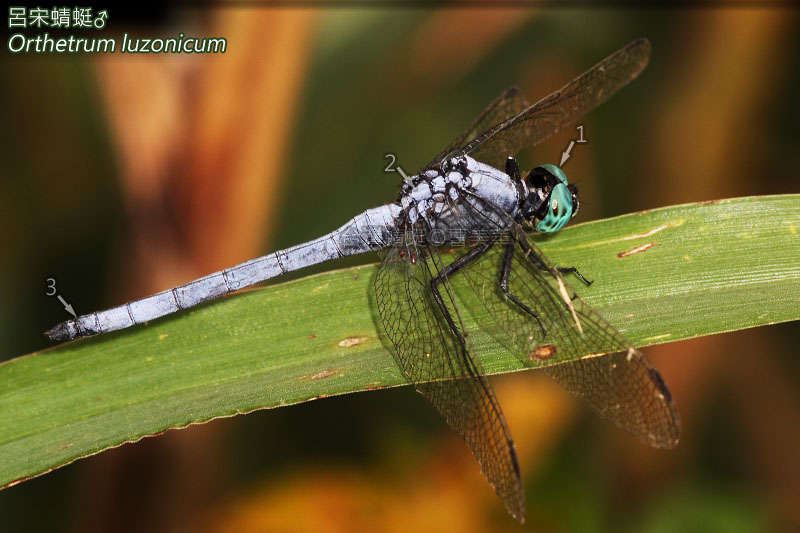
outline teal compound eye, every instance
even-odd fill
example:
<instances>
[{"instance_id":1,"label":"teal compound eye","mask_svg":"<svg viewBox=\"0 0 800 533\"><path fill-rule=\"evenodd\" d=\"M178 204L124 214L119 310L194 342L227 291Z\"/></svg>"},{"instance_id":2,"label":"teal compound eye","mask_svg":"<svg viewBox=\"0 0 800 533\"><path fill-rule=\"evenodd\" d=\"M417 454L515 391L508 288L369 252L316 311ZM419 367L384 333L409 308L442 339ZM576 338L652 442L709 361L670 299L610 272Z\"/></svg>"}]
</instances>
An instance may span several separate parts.
<instances>
[{"instance_id":1,"label":"teal compound eye","mask_svg":"<svg viewBox=\"0 0 800 533\"><path fill-rule=\"evenodd\" d=\"M535 227L536 231L549 233L558 231L563 228L572 217L576 211L577 205L574 204L573 200L577 200L577 190L574 195L569 185L565 174L562 169L555 165L551 164L543 164L538 167L544 170L554 178L555 183L547 200L547 209L541 219Z\"/></svg>"},{"instance_id":2,"label":"teal compound eye","mask_svg":"<svg viewBox=\"0 0 800 533\"><path fill-rule=\"evenodd\" d=\"M563 228L572 217L573 213L573 197L572 193L564 182L554 185L548 201L548 205L545 216L542 219L536 226L536 231L549 233L558 231Z\"/></svg>"}]
</instances>

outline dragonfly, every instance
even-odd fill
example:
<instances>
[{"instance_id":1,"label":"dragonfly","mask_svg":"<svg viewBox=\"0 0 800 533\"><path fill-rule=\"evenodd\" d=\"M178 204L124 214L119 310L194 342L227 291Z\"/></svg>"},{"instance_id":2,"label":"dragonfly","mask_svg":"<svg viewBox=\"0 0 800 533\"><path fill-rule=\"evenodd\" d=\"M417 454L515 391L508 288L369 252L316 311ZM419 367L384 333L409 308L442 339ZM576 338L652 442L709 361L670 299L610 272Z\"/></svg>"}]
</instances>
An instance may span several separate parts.
<instances>
[{"instance_id":1,"label":"dragonfly","mask_svg":"<svg viewBox=\"0 0 800 533\"><path fill-rule=\"evenodd\" d=\"M378 251L383 254L372 287L379 331L402 374L440 413L471 449L482 471L510 514L522 523L525 517L525 497L515 445L500 405L471 344L455 294L465 290L474 295L486 312L479 314L478 327L490 333L526 367L537 368L613 422L654 447L671 448L678 444L680 425L675 403L662 377L637 348L579 297L566 278L572 275L587 285L591 283L574 267L559 267L547 258L530 237L531 233L554 233L562 229L579 210L578 191L559 167L548 163L535 167L523 176L514 157L521 149L535 146L601 104L639 75L649 61L651 46L647 39L638 39L620 49L556 91L530 106L518 89L511 87L494 100L460 136L413 176L403 180L397 200L360 213L339 228L312 241L260 257L142 299L63 322L45 333L53 340L62 341L119 330L159 318L301 268L352 255Z\"/></svg>"}]
</instances>

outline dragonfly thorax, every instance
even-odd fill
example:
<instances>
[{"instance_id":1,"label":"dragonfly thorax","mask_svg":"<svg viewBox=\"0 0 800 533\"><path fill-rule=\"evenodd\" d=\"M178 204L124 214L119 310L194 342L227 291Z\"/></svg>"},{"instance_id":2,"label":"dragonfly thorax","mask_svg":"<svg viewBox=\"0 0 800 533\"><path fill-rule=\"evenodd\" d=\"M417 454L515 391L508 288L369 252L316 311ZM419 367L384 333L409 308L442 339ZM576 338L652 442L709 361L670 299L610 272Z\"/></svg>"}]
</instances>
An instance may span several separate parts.
<instances>
[{"instance_id":1,"label":"dragonfly thorax","mask_svg":"<svg viewBox=\"0 0 800 533\"><path fill-rule=\"evenodd\" d=\"M507 213L511 221L516 215L519 204L519 192L515 183L506 173L467 156L450 159L440 167L427 169L404 182L397 202L402 207L402 220L412 226L421 222L430 228L451 228L454 223L458 223L462 229L481 229L486 222L475 214L475 205L477 201L483 201Z\"/></svg>"}]
</instances>

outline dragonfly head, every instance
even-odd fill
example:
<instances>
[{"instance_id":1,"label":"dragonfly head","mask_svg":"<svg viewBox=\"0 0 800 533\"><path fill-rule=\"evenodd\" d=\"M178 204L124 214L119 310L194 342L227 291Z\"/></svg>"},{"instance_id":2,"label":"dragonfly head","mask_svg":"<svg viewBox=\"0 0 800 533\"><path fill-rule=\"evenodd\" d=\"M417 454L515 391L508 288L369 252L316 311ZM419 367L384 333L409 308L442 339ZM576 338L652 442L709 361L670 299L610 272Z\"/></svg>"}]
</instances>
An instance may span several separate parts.
<instances>
[{"instance_id":1,"label":"dragonfly head","mask_svg":"<svg viewBox=\"0 0 800 533\"><path fill-rule=\"evenodd\" d=\"M522 206L521 215L537 232L556 232L563 228L572 217L578 212L579 206L578 192L576 186L568 184L566 176L560 168L551 164L544 164L533 169L525 178L526 185L529 193Z\"/></svg>"}]
</instances>

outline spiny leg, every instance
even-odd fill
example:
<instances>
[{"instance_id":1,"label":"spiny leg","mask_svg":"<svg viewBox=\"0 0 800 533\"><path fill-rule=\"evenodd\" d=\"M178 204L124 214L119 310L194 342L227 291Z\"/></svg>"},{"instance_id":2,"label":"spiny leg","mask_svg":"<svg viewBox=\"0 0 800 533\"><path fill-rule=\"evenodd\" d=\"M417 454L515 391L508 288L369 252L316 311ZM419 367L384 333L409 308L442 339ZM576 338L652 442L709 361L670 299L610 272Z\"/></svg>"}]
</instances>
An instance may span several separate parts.
<instances>
[{"instance_id":1,"label":"spiny leg","mask_svg":"<svg viewBox=\"0 0 800 533\"><path fill-rule=\"evenodd\" d=\"M496 237L482 243L443 268L435 277L431 279L431 289L433 296L449 327L461 346L463 351L466 353L466 341L462 333L458 328L445 304L443 299L439 291L439 285L444 282L446 278L479 258L489 250L498 238Z\"/></svg>"},{"instance_id":2,"label":"spiny leg","mask_svg":"<svg viewBox=\"0 0 800 533\"><path fill-rule=\"evenodd\" d=\"M549 270L545 264L539 260L538 256L521 240L518 240L526 256L531 260L536 263L540 270ZM573 273L583 282L588 286L589 286L594 282L584 277L576 267L554 267L562 274L568 274Z\"/></svg>"},{"instance_id":3,"label":"spiny leg","mask_svg":"<svg viewBox=\"0 0 800 533\"><path fill-rule=\"evenodd\" d=\"M506 245L499 282L499 288L507 298L521 308L525 312L534 318L541 328L543 337L546 337L546 331L538 315L532 311L529 307L518 299L515 295L511 293L508 287L510 273L513 257L515 242L512 238Z\"/></svg>"},{"instance_id":4,"label":"spiny leg","mask_svg":"<svg viewBox=\"0 0 800 533\"><path fill-rule=\"evenodd\" d=\"M586 284L586 286L590 286L593 282L593 280L589 280L583 276L577 268L573 266L574 267L556 267L559 272L565 274L574 273L582 282Z\"/></svg>"},{"instance_id":5,"label":"spiny leg","mask_svg":"<svg viewBox=\"0 0 800 533\"><path fill-rule=\"evenodd\" d=\"M541 270L548 270L547 266L542 262L532 248L530 248L524 239L515 239L520 245L524 252L526 257L535 262ZM573 272L588 285L593 282L587 280L579 273L575 267L556 267L557 270L562 273L566 272L571 273ZM573 292L573 294L570 298L573 302L577 297L577 293Z\"/></svg>"}]
</instances>

